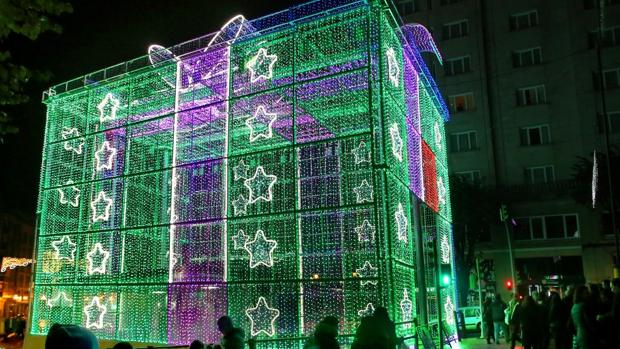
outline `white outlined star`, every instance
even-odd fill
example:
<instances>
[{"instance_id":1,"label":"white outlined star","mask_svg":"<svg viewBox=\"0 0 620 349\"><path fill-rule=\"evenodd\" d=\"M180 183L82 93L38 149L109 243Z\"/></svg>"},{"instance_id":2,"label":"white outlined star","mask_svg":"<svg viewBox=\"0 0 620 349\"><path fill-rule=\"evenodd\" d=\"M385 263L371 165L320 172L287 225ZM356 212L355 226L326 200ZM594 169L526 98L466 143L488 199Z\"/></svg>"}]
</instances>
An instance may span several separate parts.
<instances>
[{"instance_id":1,"label":"white outlined star","mask_svg":"<svg viewBox=\"0 0 620 349\"><path fill-rule=\"evenodd\" d=\"M104 191L100 191L94 201L91 201L92 219L93 222L102 221L108 221L110 214L110 212L113 201L112 199L107 197L106 193ZM105 206L103 214L97 214L97 207L101 201L105 201Z\"/></svg>"},{"instance_id":2,"label":"white outlined star","mask_svg":"<svg viewBox=\"0 0 620 349\"><path fill-rule=\"evenodd\" d=\"M404 144L400 134L400 131L397 123L393 123L389 130L390 132L390 136L392 148L392 153L397 160L401 162L403 161L403 150Z\"/></svg>"},{"instance_id":3,"label":"white outlined star","mask_svg":"<svg viewBox=\"0 0 620 349\"><path fill-rule=\"evenodd\" d=\"M246 242L244 246L250 256L250 268L254 268L259 265L263 265L267 267L273 267L273 253L277 246L277 242L274 240L270 240L266 238L264 232L261 230L257 230L255 234L254 240L250 242Z\"/></svg>"},{"instance_id":4,"label":"white outlined star","mask_svg":"<svg viewBox=\"0 0 620 349\"><path fill-rule=\"evenodd\" d=\"M444 184L443 179L441 176L437 176L437 186L438 200L440 205L444 205L446 202L446 188Z\"/></svg>"},{"instance_id":5,"label":"white outlined star","mask_svg":"<svg viewBox=\"0 0 620 349\"><path fill-rule=\"evenodd\" d=\"M71 193L69 194L65 194L65 190L68 188L58 188L57 190L59 194L59 202L62 204L69 204L70 206L77 207L79 206L80 190L74 185L72 186L71 187ZM70 180L66 182L66 185L70 185L74 182ZM69 199L66 198L69 197Z\"/></svg>"},{"instance_id":6,"label":"white outlined star","mask_svg":"<svg viewBox=\"0 0 620 349\"><path fill-rule=\"evenodd\" d=\"M370 156L370 152L366 149L366 144L364 141L360 141L358 147L354 148L352 152L354 156L356 165L365 162L371 162Z\"/></svg>"},{"instance_id":7,"label":"white outlined star","mask_svg":"<svg viewBox=\"0 0 620 349\"><path fill-rule=\"evenodd\" d=\"M49 307L61 306L62 307L63 305L71 307L73 306L72 301L67 295L64 291L61 291L56 294L56 296L52 298L48 298L46 301L46 305Z\"/></svg>"},{"instance_id":8,"label":"white outlined star","mask_svg":"<svg viewBox=\"0 0 620 349\"><path fill-rule=\"evenodd\" d=\"M404 211L402 203L399 202L398 207L394 214L394 216L397 228L397 236L398 240L407 243L408 241L408 231L407 233L408 220Z\"/></svg>"},{"instance_id":9,"label":"white outlined star","mask_svg":"<svg viewBox=\"0 0 620 349\"><path fill-rule=\"evenodd\" d=\"M64 139L63 148L67 151L72 151L79 155L82 154L84 143L84 138L79 136L80 134L77 128L64 127L61 133L62 139ZM77 146L74 145L77 144Z\"/></svg>"},{"instance_id":10,"label":"white outlined star","mask_svg":"<svg viewBox=\"0 0 620 349\"><path fill-rule=\"evenodd\" d=\"M441 151L442 149L442 136L440 127L437 121L434 124L434 139L436 147L439 150L437 151Z\"/></svg>"},{"instance_id":11,"label":"white outlined star","mask_svg":"<svg viewBox=\"0 0 620 349\"><path fill-rule=\"evenodd\" d=\"M446 318L446 322L450 325L454 324L454 312L455 308L450 296L447 296L446 302L444 304L444 309Z\"/></svg>"},{"instance_id":12,"label":"white outlined star","mask_svg":"<svg viewBox=\"0 0 620 349\"><path fill-rule=\"evenodd\" d=\"M91 275L95 273L104 274L106 273L107 260L108 260L110 256L110 252L104 250L101 243L96 243L92 250L87 254L88 265L87 272L88 275ZM100 259L99 266L95 267L94 259Z\"/></svg>"},{"instance_id":13,"label":"white outlined star","mask_svg":"<svg viewBox=\"0 0 620 349\"><path fill-rule=\"evenodd\" d=\"M88 328L92 328L103 329L103 318L107 311L107 308L101 304L100 298L98 296L94 296L90 304L84 307L83 311L86 316L86 322L85 326L88 330ZM91 321L93 317L97 319L95 321Z\"/></svg>"},{"instance_id":14,"label":"white outlined star","mask_svg":"<svg viewBox=\"0 0 620 349\"><path fill-rule=\"evenodd\" d=\"M449 241L447 235L443 235L441 238L440 247L441 260L443 264L449 264L450 262L451 254L451 250Z\"/></svg>"},{"instance_id":15,"label":"white outlined star","mask_svg":"<svg viewBox=\"0 0 620 349\"><path fill-rule=\"evenodd\" d=\"M60 240L56 240L51 242L51 246L55 251L55 258L59 260L66 259L70 261L74 261L75 253L77 248L77 244L73 242L68 236L63 236ZM69 256L66 255L66 252L69 252Z\"/></svg>"},{"instance_id":16,"label":"white outlined star","mask_svg":"<svg viewBox=\"0 0 620 349\"><path fill-rule=\"evenodd\" d=\"M237 165L233 167L234 181L236 181L240 179L247 179L248 175L249 167L247 164L245 164L243 160L240 160Z\"/></svg>"},{"instance_id":17,"label":"white outlined star","mask_svg":"<svg viewBox=\"0 0 620 349\"><path fill-rule=\"evenodd\" d=\"M246 235L244 231L240 229L237 233L237 234L232 237L233 243L233 248L236 250L244 250L245 246L248 241L250 237Z\"/></svg>"},{"instance_id":18,"label":"white outlined star","mask_svg":"<svg viewBox=\"0 0 620 349\"><path fill-rule=\"evenodd\" d=\"M362 268L357 268L356 271L357 275L361 278L376 278L378 275L378 268L372 266L370 262L369 261L365 261ZM378 281L376 280L362 280L361 283L362 286L368 284L377 285Z\"/></svg>"},{"instance_id":19,"label":"white outlined star","mask_svg":"<svg viewBox=\"0 0 620 349\"><path fill-rule=\"evenodd\" d=\"M386 52L387 61L388 65L388 75L389 79L395 88L399 86L400 74L400 69L397 61L395 52L393 48L389 48Z\"/></svg>"},{"instance_id":20,"label":"white outlined star","mask_svg":"<svg viewBox=\"0 0 620 349\"><path fill-rule=\"evenodd\" d=\"M413 303L409 297L408 292L406 288L404 288L403 291L403 297L401 301L400 300L401 316L402 314L401 321L403 322L412 321ZM404 325L407 329L408 328L412 325L410 324L406 324Z\"/></svg>"},{"instance_id":21,"label":"white outlined star","mask_svg":"<svg viewBox=\"0 0 620 349\"><path fill-rule=\"evenodd\" d=\"M113 168L113 160L117 153L117 149L111 146L108 141L104 141L99 149L95 153L96 166L96 170L99 171L106 169L111 171Z\"/></svg>"},{"instance_id":22,"label":"white outlined star","mask_svg":"<svg viewBox=\"0 0 620 349\"><path fill-rule=\"evenodd\" d=\"M370 224L369 220L365 219L360 226L356 227L354 230L358 237L358 241L361 243L362 242L366 242L366 241L370 242L374 241L375 237L375 227Z\"/></svg>"},{"instance_id":23,"label":"white outlined star","mask_svg":"<svg viewBox=\"0 0 620 349\"><path fill-rule=\"evenodd\" d=\"M372 303L368 303L365 308L358 311L358 315L361 317L368 317L373 315L375 310L375 309Z\"/></svg>"},{"instance_id":24,"label":"white outlined star","mask_svg":"<svg viewBox=\"0 0 620 349\"><path fill-rule=\"evenodd\" d=\"M259 200L267 201L268 202L272 200L272 193L273 187L277 181L277 176L273 175L267 175L263 167L262 166L258 166L253 177L245 180L244 183L245 187L249 189L249 203L254 203ZM266 191L266 193L262 192Z\"/></svg>"},{"instance_id":25,"label":"white outlined star","mask_svg":"<svg viewBox=\"0 0 620 349\"><path fill-rule=\"evenodd\" d=\"M263 105L259 105L256 110L253 116L248 118L245 122L246 126L250 129L250 139L249 137L251 143L261 138L265 139L269 139L273 137L273 125L277 118L277 113L268 113ZM258 131L256 130L263 128L263 130Z\"/></svg>"},{"instance_id":26,"label":"white outlined star","mask_svg":"<svg viewBox=\"0 0 620 349\"><path fill-rule=\"evenodd\" d=\"M255 56L246 63L245 68L250 70L251 78L251 83L254 83L262 79L271 79L273 75L273 68L278 58L276 54L270 56L265 48L260 48Z\"/></svg>"},{"instance_id":27,"label":"white outlined star","mask_svg":"<svg viewBox=\"0 0 620 349\"><path fill-rule=\"evenodd\" d=\"M353 190L356 195L356 202L359 203L368 202L372 202L373 198L373 187L369 184L367 180L362 180L360 186L356 187L353 188Z\"/></svg>"},{"instance_id":28,"label":"white outlined star","mask_svg":"<svg viewBox=\"0 0 620 349\"><path fill-rule=\"evenodd\" d=\"M118 109L120 105L120 100L115 97L112 93L107 93L100 103L96 106L99 111L100 115L100 122L102 123L108 120L112 120L116 119L117 108ZM106 110L109 104L110 113L106 115Z\"/></svg>"},{"instance_id":29,"label":"white outlined star","mask_svg":"<svg viewBox=\"0 0 620 349\"><path fill-rule=\"evenodd\" d=\"M248 214L247 213L247 207L249 203L249 201L245 198L243 194L240 194L238 198L232 201L233 209L234 207L234 215Z\"/></svg>"},{"instance_id":30,"label":"white outlined star","mask_svg":"<svg viewBox=\"0 0 620 349\"><path fill-rule=\"evenodd\" d=\"M274 324L276 319L280 316L280 312L278 309L269 307L265 298L261 296L254 308L248 308L245 312L251 323L251 335L256 336L262 332L268 336L273 336L275 333L275 328Z\"/></svg>"}]
</instances>

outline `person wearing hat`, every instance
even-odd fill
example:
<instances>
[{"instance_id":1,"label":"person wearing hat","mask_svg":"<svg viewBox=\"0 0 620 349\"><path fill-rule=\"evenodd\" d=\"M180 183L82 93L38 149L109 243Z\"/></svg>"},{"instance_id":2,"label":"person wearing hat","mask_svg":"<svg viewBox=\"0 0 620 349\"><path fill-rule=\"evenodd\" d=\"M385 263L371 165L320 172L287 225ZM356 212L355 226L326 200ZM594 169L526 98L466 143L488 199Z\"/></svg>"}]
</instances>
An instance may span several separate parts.
<instances>
[{"instance_id":1,"label":"person wearing hat","mask_svg":"<svg viewBox=\"0 0 620 349\"><path fill-rule=\"evenodd\" d=\"M49 329L45 344L45 349L99 349L99 345L97 340L93 333L82 327L74 325L67 325L55 324Z\"/></svg>"}]
</instances>

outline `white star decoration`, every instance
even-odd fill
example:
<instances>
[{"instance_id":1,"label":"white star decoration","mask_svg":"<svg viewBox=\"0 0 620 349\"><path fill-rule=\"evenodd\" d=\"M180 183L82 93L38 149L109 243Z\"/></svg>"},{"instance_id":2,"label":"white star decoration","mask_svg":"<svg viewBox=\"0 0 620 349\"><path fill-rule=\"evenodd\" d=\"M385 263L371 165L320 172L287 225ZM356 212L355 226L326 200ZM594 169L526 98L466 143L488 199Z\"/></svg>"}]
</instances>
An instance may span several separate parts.
<instances>
[{"instance_id":1,"label":"white star decoration","mask_svg":"<svg viewBox=\"0 0 620 349\"><path fill-rule=\"evenodd\" d=\"M259 265L263 265L267 267L273 267L273 253L277 246L277 242L274 240L270 240L266 238L262 230L257 230L255 234L254 240L250 242L246 242L244 246L250 256L250 268L254 268Z\"/></svg>"},{"instance_id":2,"label":"white star decoration","mask_svg":"<svg viewBox=\"0 0 620 349\"><path fill-rule=\"evenodd\" d=\"M244 194L240 194L238 198L232 201L233 209L234 207L234 215L248 214L247 213L247 207L249 203L249 201L242 195Z\"/></svg>"},{"instance_id":3,"label":"white star decoration","mask_svg":"<svg viewBox=\"0 0 620 349\"><path fill-rule=\"evenodd\" d=\"M243 160L242 161L241 159L237 165L233 167L234 181L236 181L240 179L247 179L248 176L249 166L245 164Z\"/></svg>"},{"instance_id":4,"label":"white star decoration","mask_svg":"<svg viewBox=\"0 0 620 349\"><path fill-rule=\"evenodd\" d=\"M442 136L439 124L437 123L439 122L435 122L434 127L434 139L436 147L439 151L442 150Z\"/></svg>"},{"instance_id":5,"label":"white star decoration","mask_svg":"<svg viewBox=\"0 0 620 349\"><path fill-rule=\"evenodd\" d=\"M370 153L366 148L366 144L364 141L360 141L358 147L354 148L352 152L355 158L355 165L365 162L371 162L370 157Z\"/></svg>"},{"instance_id":6,"label":"white star decoration","mask_svg":"<svg viewBox=\"0 0 620 349\"><path fill-rule=\"evenodd\" d=\"M99 171L106 169L111 171L113 167L113 160L117 152L116 148L112 147L108 141L104 141L99 149L95 153L96 166L96 170Z\"/></svg>"},{"instance_id":7,"label":"white star decoration","mask_svg":"<svg viewBox=\"0 0 620 349\"><path fill-rule=\"evenodd\" d=\"M400 134L400 131L397 123L393 123L393 125L389 128L392 148L392 154L398 161L403 162L403 148L404 144Z\"/></svg>"},{"instance_id":8,"label":"white star decoration","mask_svg":"<svg viewBox=\"0 0 620 349\"><path fill-rule=\"evenodd\" d=\"M106 221L109 219L111 207L113 202L112 198L108 198L104 191L100 191L94 201L91 201L92 217L92 222L102 221ZM100 202L105 202L105 207L103 213L98 214L98 207Z\"/></svg>"},{"instance_id":9,"label":"white star decoration","mask_svg":"<svg viewBox=\"0 0 620 349\"><path fill-rule=\"evenodd\" d=\"M356 271L357 275L361 278L376 278L378 275L378 268L372 266L370 262L366 260L362 268L357 268ZM362 286L368 284L376 285L379 282L376 280L362 280L361 283Z\"/></svg>"},{"instance_id":10,"label":"white star decoration","mask_svg":"<svg viewBox=\"0 0 620 349\"><path fill-rule=\"evenodd\" d=\"M65 292L61 291L56 294L56 296L52 298L48 298L46 301L46 305L49 307L60 306L67 306L71 307L72 305L72 300L68 298L68 297Z\"/></svg>"},{"instance_id":11,"label":"white star decoration","mask_svg":"<svg viewBox=\"0 0 620 349\"><path fill-rule=\"evenodd\" d=\"M67 151L73 151L77 154L81 154L83 150L84 138L79 136L80 134L77 128L64 127L61 133L62 139L67 140L63 144L63 148ZM69 139L71 138L77 138L75 139Z\"/></svg>"},{"instance_id":12,"label":"white star decoration","mask_svg":"<svg viewBox=\"0 0 620 349\"><path fill-rule=\"evenodd\" d=\"M263 167L262 166L258 166L253 177L249 178L244 181L244 185L249 189L249 203L254 203L259 200L267 201L267 202L272 200L272 193L273 187L277 181L277 176L273 175L267 175Z\"/></svg>"},{"instance_id":13,"label":"white star decoration","mask_svg":"<svg viewBox=\"0 0 620 349\"><path fill-rule=\"evenodd\" d=\"M441 251L441 259L443 264L449 264L450 262L451 253L450 244L447 235L443 235L441 238L440 247Z\"/></svg>"},{"instance_id":14,"label":"white star decoration","mask_svg":"<svg viewBox=\"0 0 620 349\"><path fill-rule=\"evenodd\" d=\"M249 236L245 234L243 230L239 230L236 235L232 237L233 243L233 248L236 250L241 250L245 249L245 245L249 239Z\"/></svg>"},{"instance_id":15,"label":"white star decoration","mask_svg":"<svg viewBox=\"0 0 620 349\"><path fill-rule=\"evenodd\" d=\"M71 193L65 193L66 188L58 188L57 190L59 194L59 200L61 204L68 204L74 207L78 207L79 203L80 191L75 185L71 186ZM70 185L74 182L70 180L66 182L66 185Z\"/></svg>"},{"instance_id":16,"label":"white star decoration","mask_svg":"<svg viewBox=\"0 0 620 349\"><path fill-rule=\"evenodd\" d=\"M364 242L366 241L370 242L374 241L375 237L375 228L370 223L367 219L365 219L360 226L359 226L354 229L356 234L357 234L359 243L360 242Z\"/></svg>"},{"instance_id":17,"label":"white star decoration","mask_svg":"<svg viewBox=\"0 0 620 349\"><path fill-rule=\"evenodd\" d=\"M249 117L245 122L246 126L250 129L250 139L249 137L251 143L261 138L266 139L272 138L273 134L273 125L277 118L277 113L268 113L264 106L260 105L256 110L253 117Z\"/></svg>"},{"instance_id":18,"label":"white star decoration","mask_svg":"<svg viewBox=\"0 0 620 349\"><path fill-rule=\"evenodd\" d=\"M412 316L413 304L410 298L409 299L407 288L403 289L403 297L400 303L402 318L401 318L403 322L410 321L412 320ZM404 326L410 326L410 324L408 324Z\"/></svg>"},{"instance_id":19,"label":"white star decoration","mask_svg":"<svg viewBox=\"0 0 620 349\"><path fill-rule=\"evenodd\" d=\"M89 276L95 273L104 274L106 273L107 260L109 259L110 253L103 249L102 243L96 243L94 247L87 255L88 264L87 273ZM97 264L94 260L100 260ZM98 264L98 267L94 265Z\"/></svg>"},{"instance_id":20,"label":"white star decoration","mask_svg":"<svg viewBox=\"0 0 620 349\"><path fill-rule=\"evenodd\" d=\"M444 184L443 179L441 176L437 176L437 186L438 200L440 205L444 205L446 201L446 188Z\"/></svg>"},{"instance_id":21,"label":"white star decoration","mask_svg":"<svg viewBox=\"0 0 620 349\"><path fill-rule=\"evenodd\" d=\"M408 222L406 215L404 211L402 203L399 202L398 207L394 214L394 216L397 228L397 236L398 240L407 243L408 241L408 234L407 230Z\"/></svg>"},{"instance_id":22,"label":"white star decoration","mask_svg":"<svg viewBox=\"0 0 620 349\"><path fill-rule=\"evenodd\" d=\"M373 307L372 303L368 303L365 308L358 311L358 315L361 317L368 317L373 315L375 310L374 305Z\"/></svg>"},{"instance_id":23,"label":"white star decoration","mask_svg":"<svg viewBox=\"0 0 620 349\"><path fill-rule=\"evenodd\" d=\"M245 67L250 70L251 78L251 83L254 83L262 79L271 79L273 75L273 68L278 58L276 54L270 56L265 48L260 48L255 56L246 63Z\"/></svg>"},{"instance_id":24,"label":"white star decoration","mask_svg":"<svg viewBox=\"0 0 620 349\"><path fill-rule=\"evenodd\" d=\"M444 303L444 307L446 318L446 322L450 325L454 324L454 304L453 304L450 296L447 296L446 302Z\"/></svg>"},{"instance_id":25,"label":"white star decoration","mask_svg":"<svg viewBox=\"0 0 620 349\"><path fill-rule=\"evenodd\" d=\"M102 305L99 297L95 296L92 300L90 304L84 307L83 311L86 316L86 321L85 328L92 328L103 329L103 318L107 311L106 307Z\"/></svg>"},{"instance_id":26,"label":"white star decoration","mask_svg":"<svg viewBox=\"0 0 620 349\"><path fill-rule=\"evenodd\" d=\"M116 119L117 108L118 109L120 105L120 101L111 93L107 93L100 103L96 106L99 111L100 115L100 122L104 122L108 120L112 120ZM106 113L107 109L109 109L109 113Z\"/></svg>"},{"instance_id":27,"label":"white star decoration","mask_svg":"<svg viewBox=\"0 0 620 349\"><path fill-rule=\"evenodd\" d=\"M51 244L52 247L55 251L55 258L59 260L66 259L70 261L74 260L75 253L77 244L73 242L68 236L63 236L60 240L52 241Z\"/></svg>"},{"instance_id":28,"label":"white star decoration","mask_svg":"<svg viewBox=\"0 0 620 349\"><path fill-rule=\"evenodd\" d=\"M356 202L359 203L368 202L372 202L373 198L373 187L369 184L367 180L363 180L360 185L360 186L354 188L353 190L356 195Z\"/></svg>"},{"instance_id":29,"label":"white star decoration","mask_svg":"<svg viewBox=\"0 0 620 349\"><path fill-rule=\"evenodd\" d=\"M275 333L274 321L280 316L280 311L277 309L269 307L264 297L259 297L259 300L254 308L248 308L245 312L251 323L251 335L256 336L262 332L268 336L273 336Z\"/></svg>"},{"instance_id":30,"label":"white star decoration","mask_svg":"<svg viewBox=\"0 0 620 349\"><path fill-rule=\"evenodd\" d=\"M399 81L400 69L397 61L395 52L393 48L389 48L386 52L387 61L388 65L388 76L391 82L395 87L399 87Z\"/></svg>"}]
</instances>

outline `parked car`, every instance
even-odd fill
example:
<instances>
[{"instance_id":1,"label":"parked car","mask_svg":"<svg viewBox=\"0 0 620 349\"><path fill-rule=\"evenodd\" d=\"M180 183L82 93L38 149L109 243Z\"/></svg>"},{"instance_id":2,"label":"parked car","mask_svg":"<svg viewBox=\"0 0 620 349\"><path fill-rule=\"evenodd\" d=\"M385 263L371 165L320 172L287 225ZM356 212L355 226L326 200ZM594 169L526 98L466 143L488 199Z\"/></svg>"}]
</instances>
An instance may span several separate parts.
<instances>
[{"instance_id":1,"label":"parked car","mask_svg":"<svg viewBox=\"0 0 620 349\"><path fill-rule=\"evenodd\" d=\"M481 315L480 307L476 306L472 306L470 307L464 307L460 308L464 315L465 326L467 330L472 330L480 331L481 323L482 318Z\"/></svg>"}]
</instances>

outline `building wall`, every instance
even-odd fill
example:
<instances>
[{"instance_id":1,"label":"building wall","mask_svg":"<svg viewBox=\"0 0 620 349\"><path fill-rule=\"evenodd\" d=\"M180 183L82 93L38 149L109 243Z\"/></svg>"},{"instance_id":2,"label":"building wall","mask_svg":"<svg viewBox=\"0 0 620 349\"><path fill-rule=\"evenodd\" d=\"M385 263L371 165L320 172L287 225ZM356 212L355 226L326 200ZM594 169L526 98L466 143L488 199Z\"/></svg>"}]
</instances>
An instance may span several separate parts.
<instances>
[{"instance_id":1,"label":"building wall","mask_svg":"<svg viewBox=\"0 0 620 349\"><path fill-rule=\"evenodd\" d=\"M585 281L594 282L611 277L614 249L611 231L603 231L599 212L574 201L569 193L581 184L573 182L573 167L579 156L589 157L594 149L604 153L603 135L597 113L601 112L600 95L593 76L597 70L596 51L589 42L589 32L598 29L598 11L589 6L593 1L581 0L522 1L494 0L417 0L414 12L401 13L405 22L417 22L431 28L444 57L444 67L434 66L438 86L448 102L452 95L468 92L474 93L475 110L459 112L453 109L451 122L447 124L448 146L452 147L455 140L448 135L459 132L476 131L477 147L467 151L449 153L450 173L478 170L482 185L500 186L511 217L522 217L567 214L578 214L579 232L577 237L514 242L515 258L531 258L545 256L582 256ZM504 227L498 223L492 229L491 240L480 244L479 248L487 258L494 258L498 281L510 277ZM521 143L520 128L548 124L551 141L547 144L526 146ZM517 106L517 89L541 84L545 85L546 101L537 105ZM614 45L602 49L603 69L620 68L620 29L614 31ZM513 52L539 46L542 53L542 63L523 67L514 67ZM545 183L529 185L525 177L526 167L553 165L554 177ZM449 59L467 55L471 56L471 70L462 74L447 77L444 68ZM531 27L517 30L511 29L510 16L533 10L537 11L537 23ZM461 20L468 20L468 34L457 38L445 38L443 25ZM620 5L610 5L605 10L605 28L620 26ZM606 92L609 113L620 109L620 89L610 87ZM614 144L620 144L620 130L612 130L611 139Z\"/></svg>"}]
</instances>

